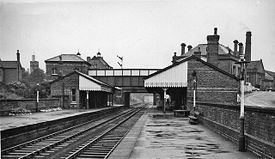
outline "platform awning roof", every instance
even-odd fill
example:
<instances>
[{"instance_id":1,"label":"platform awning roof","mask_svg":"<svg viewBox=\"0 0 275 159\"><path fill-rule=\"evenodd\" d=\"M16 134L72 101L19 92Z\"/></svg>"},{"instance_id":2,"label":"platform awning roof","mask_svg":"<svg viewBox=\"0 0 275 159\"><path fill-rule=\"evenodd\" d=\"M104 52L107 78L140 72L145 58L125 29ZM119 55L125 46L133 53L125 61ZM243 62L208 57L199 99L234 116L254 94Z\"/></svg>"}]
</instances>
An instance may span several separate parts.
<instances>
[{"instance_id":1,"label":"platform awning roof","mask_svg":"<svg viewBox=\"0 0 275 159\"><path fill-rule=\"evenodd\" d=\"M171 65L149 76L144 81L144 86L147 87L187 87L187 69L188 61L175 65Z\"/></svg>"},{"instance_id":2,"label":"platform awning roof","mask_svg":"<svg viewBox=\"0 0 275 159\"><path fill-rule=\"evenodd\" d=\"M107 92L111 93L113 87L103 82L98 80L83 73L79 72L78 71L79 77L79 90L92 91L100 91Z\"/></svg>"}]
</instances>

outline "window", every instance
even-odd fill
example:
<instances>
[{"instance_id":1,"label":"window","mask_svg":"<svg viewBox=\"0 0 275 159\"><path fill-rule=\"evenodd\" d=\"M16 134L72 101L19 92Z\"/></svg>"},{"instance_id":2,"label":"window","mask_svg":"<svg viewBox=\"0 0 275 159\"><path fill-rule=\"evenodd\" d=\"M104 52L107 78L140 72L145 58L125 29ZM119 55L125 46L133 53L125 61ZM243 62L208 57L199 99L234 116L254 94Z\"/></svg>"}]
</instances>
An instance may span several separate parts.
<instances>
[{"instance_id":1,"label":"window","mask_svg":"<svg viewBox=\"0 0 275 159\"><path fill-rule=\"evenodd\" d=\"M52 74L57 74L57 69L56 68L52 68Z\"/></svg>"},{"instance_id":2,"label":"window","mask_svg":"<svg viewBox=\"0 0 275 159\"><path fill-rule=\"evenodd\" d=\"M237 75L236 68L234 65L233 68L232 74Z\"/></svg>"},{"instance_id":3,"label":"window","mask_svg":"<svg viewBox=\"0 0 275 159\"><path fill-rule=\"evenodd\" d=\"M76 100L76 89L72 89L72 102L75 102Z\"/></svg>"}]
</instances>

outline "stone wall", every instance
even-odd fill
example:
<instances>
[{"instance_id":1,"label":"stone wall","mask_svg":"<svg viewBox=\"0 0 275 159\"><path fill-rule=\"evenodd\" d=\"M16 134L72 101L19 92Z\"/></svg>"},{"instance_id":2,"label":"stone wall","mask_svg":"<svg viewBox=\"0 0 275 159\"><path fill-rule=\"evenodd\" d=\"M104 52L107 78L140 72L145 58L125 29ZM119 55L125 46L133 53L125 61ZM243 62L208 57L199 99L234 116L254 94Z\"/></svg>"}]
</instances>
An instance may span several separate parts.
<instances>
[{"instance_id":1,"label":"stone wall","mask_svg":"<svg viewBox=\"0 0 275 159\"><path fill-rule=\"evenodd\" d=\"M36 110L36 99L21 99L15 100L7 99L5 100L0 100L0 116L10 115L9 114L10 112L17 109L26 109L32 111L30 112L35 112ZM49 99L39 99L38 110L54 108L60 107L60 100L56 98L51 98Z\"/></svg>"},{"instance_id":2,"label":"stone wall","mask_svg":"<svg viewBox=\"0 0 275 159\"><path fill-rule=\"evenodd\" d=\"M245 106L245 127L246 145L246 149L258 155L262 158L275 158L275 108L265 108L249 106ZM239 119L240 107L237 105L211 104L209 103L196 102L197 109L200 113L199 121L214 131L224 136L237 144L238 142L238 137L240 129L240 123ZM190 110L194 103L188 102L188 106Z\"/></svg>"}]
</instances>

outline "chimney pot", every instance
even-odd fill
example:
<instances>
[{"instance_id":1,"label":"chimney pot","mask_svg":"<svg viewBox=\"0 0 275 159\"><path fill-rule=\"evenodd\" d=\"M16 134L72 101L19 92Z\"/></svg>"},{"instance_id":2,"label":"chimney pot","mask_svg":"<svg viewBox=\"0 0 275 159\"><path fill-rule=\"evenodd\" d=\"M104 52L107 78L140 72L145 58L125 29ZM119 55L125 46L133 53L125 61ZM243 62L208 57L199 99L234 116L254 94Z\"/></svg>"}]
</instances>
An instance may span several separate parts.
<instances>
[{"instance_id":1,"label":"chimney pot","mask_svg":"<svg viewBox=\"0 0 275 159\"><path fill-rule=\"evenodd\" d=\"M20 54L18 49L16 54L17 58L17 62L20 62Z\"/></svg>"},{"instance_id":2,"label":"chimney pot","mask_svg":"<svg viewBox=\"0 0 275 159\"><path fill-rule=\"evenodd\" d=\"M101 57L101 53L99 51L97 54L97 57Z\"/></svg>"},{"instance_id":3,"label":"chimney pot","mask_svg":"<svg viewBox=\"0 0 275 159\"><path fill-rule=\"evenodd\" d=\"M192 47L193 46L189 45L187 47L189 52L192 48Z\"/></svg>"},{"instance_id":4,"label":"chimney pot","mask_svg":"<svg viewBox=\"0 0 275 159\"><path fill-rule=\"evenodd\" d=\"M234 45L234 55L237 55L238 49L238 42L239 44L238 40L235 40L233 41Z\"/></svg>"},{"instance_id":5,"label":"chimney pot","mask_svg":"<svg viewBox=\"0 0 275 159\"><path fill-rule=\"evenodd\" d=\"M184 55L185 53L185 48L186 44L184 43L182 43L181 46L181 55Z\"/></svg>"},{"instance_id":6,"label":"chimney pot","mask_svg":"<svg viewBox=\"0 0 275 159\"><path fill-rule=\"evenodd\" d=\"M239 43L239 55L243 55L243 44L241 43Z\"/></svg>"},{"instance_id":7,"label":"chimney pot","mask_svg":"<svg viewBox=\"0 0 275 159\"><path fill-rule=\"evenodd\" d=\"M217 27L215 27L214 30L214 35L217 35Z\"/></svg>"}]
</instances>

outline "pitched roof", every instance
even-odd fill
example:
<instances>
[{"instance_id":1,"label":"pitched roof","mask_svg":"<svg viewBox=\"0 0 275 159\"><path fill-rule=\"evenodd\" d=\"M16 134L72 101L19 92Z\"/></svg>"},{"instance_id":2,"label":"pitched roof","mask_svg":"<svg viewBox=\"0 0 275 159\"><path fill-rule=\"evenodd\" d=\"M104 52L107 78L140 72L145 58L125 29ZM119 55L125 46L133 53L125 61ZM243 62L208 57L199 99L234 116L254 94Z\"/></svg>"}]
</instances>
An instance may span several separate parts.
<instances>
[{"instance_id":1,"label":"pitched roof","mask_svg":"<svg viewBox=\"0 0 275 159\"><path fill-rule=\"evenodd\" d=\"M147 79L151 77L161 73L167 70L180 64L190 60L192 59L196 59L196 60L201 62L206 65L221 73L226 75L237 80L239 80L239 78L219 68L215 66L210 63L206 62L194 55L187 57L180 61L168 66L168 67L165 68L154 73L149 75L150 76L148 76L143 79Z\"/></svg>"},{"instance_id":2,"label":"pitched roof","mask_svg":"<svg viewBox=\"0 0 275 159\"><path fill-rule=\"evenodd\" d=\"M77 74L82 76L87 79L92 81L100 85L102 85L113 88L112 86L108 84L94 78L90 76L76 70L66 75L55 80L50 82L50 84L57 82L65 78L66 77L68 77L72 75L73 74Z\"/></svg>"},{"instance_id":3,"label":"pitched roof","mask_svg":"<svg viewBox=\"0 0 275 159\"><path fill-rule=\"evenodd\" d=\"M74 54L62 54L51 58L50 58L46 60L45 61L45 62L54 61L67 61L82 62L87 62L79 56Z\"/></svg>"},{"instance_id":4,"label":"pitched roof","mask_svg":"<svg viewBox=\"0 0 275 159\"><path fill-rule=\"evenodd\" d=\"M100 56L98 57L99 56L95 56L89 61L88 62L93 66L94 65L99 66L100 63L106 67L107 68L113 68L103 59L104 58Z\"/></svg>"},{"instance_id":5,"label":"pitched roof","mask_svg":"<svg viewBox=\"0 0 275 159\"><path fill-rule=\"evenodd\" d=\"M200 51L202 56L206 56L207 54L206 47L207 49L207 44L200 44L190 50L183 55L185 56L189 56L194 55L194 52L198 52L200 48ZM225 46L221 44L219 44L218 50L218 54L225 55L225 54L229 54L233 55L233 51L230 48Z\"/></svg>"},{"instance_id":6,"label":"pitched roof","mask_svg":"<svg viewBox=\"0 0 275 159\"><path fill-rule=\"evenodd\" d=\"M275 78L271 75L267 73L267 70L265 73L265 80L268 80L273 81L274 79L272 78Z\"/></svg>"},{"instance_id":7,"label":"pitched roof","mask_svg":"<svg viewBox=\"0 0 275 159\"><path fill-rule=\"evenodd\" d=\"M266 70L264 71L271 76L275 77L275 72L270 71Z\"/></svg>"},{"instance_id":8,"label":"pitched roof","mask_svg":"<svg viewBox=\"0 0 275 159\"><path fill-rule=\"evenodd\" d=\"M258 60L256 61L250 61L247 65L247 70L251 70L256 69L258 71L264 70L264 66L263 65L262 60Z\"/></svg>"},{"instance_id":9,"label":"pitched roof","mask_svg":"<svg viewBox=\"0 0 275 159\"><path fill-rule=\"evenodd\" d=\"M18 62L16 61L0 61L0 67L5 68L17 68Z\"/></svg>"}]
</instances>

